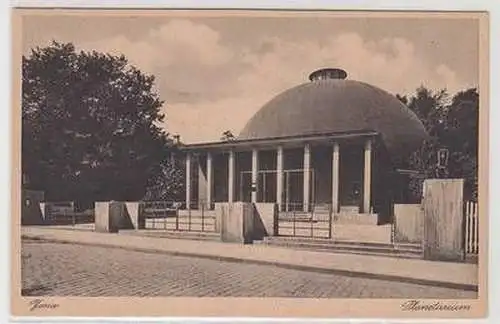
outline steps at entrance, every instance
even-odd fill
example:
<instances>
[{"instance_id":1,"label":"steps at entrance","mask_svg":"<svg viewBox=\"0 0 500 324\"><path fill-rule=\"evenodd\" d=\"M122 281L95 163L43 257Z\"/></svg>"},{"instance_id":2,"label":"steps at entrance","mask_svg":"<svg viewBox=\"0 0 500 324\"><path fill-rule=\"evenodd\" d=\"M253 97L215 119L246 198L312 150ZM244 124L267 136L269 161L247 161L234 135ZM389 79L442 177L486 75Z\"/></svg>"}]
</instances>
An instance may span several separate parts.
<instances>
[{"instance_id":1,"label":"steps at entrance","mask_svg":"<svg viewBox=\"0 0 500 324\"><path fill-rule=\"evenodd\" d=\"M391 243L391 239L392 229L390 224L386 225L367 225L345 224L337 224L333 223L331 230L331 237L337 240L376 243L382 243L386 244ZM292 221L288 220L279 220L278 232L279 236L300 237L329 238L330 224L328 221L315 222L317 223L305 220L298 220Z\"/></svg>"},{"instance_id":2,"label":"steps at entrance","mask_svg":"<svg viewBox=\"0 0 500 324\"><path fill-rule=\"evenodd\" d=\"M330 211L331 207L329 204L316 204L315 206L314 204L313 211L316 213L327 213L327 215Z\"/></svg>"},{"instance_id":3,"label":"steps at entrance","mask_svg":"<svg viewBox=\"0 0 500 324\"><path fill-rule=\"evenodd\" d=\"M204 232L186 231L164 230L155 230L147 229L145 230L121 230L120 234L132 235L137 236L161 238L176 239L194 240L207 241L221 241L220 233L214 232Z\"/></svg>"},{"instance_id":4,"label":"steps at entrance","mask_svg":"<svg viewBox=\"0 0 500 324\"><path fill-rule=\"evenodd\" d=\"M340 206L339 209L340 209L340 213L347 214L358 214L360 213L360 209L359 206Z\"/></svg>"},{"instance_id":5,"label":"steps at entrance","mask_svg":"<svg viewBox=\"0 0 500 324\"><path fill-rule=\"evenodd\" d=\"M379 243L390 244L391 240L392 228L390 224L384 225L369 225L347 224L335 224L334 222L332 232L332 237L337 240L348 241L364 242L373 243Z\"/></svg>"},{"instance_id":6,"label":"steps at entrance","mask_svg":"<svg viewBox=\"0 0 500 324\"><path fill-rule=\"evenodd\" d=\"M283 211L279 212L279 218L282 220L289 220L306 221L310 220L315 221L328 221L331 217L333 222L337 224L366 225L378 225L378 214L372 213L360 213L344 212L342 211L338 213L332 214L331 213L328 206L315 206L313 210L309 212L301 211Z\"/></svg>"},{"instance_id":7,"label":"steps at entrance","mask_svg":"<svg viewBox=\"0 0 500 324\"><path fill-rule=\"evenodd\" d=\"M266 237L258 243L273 246L291 247L290 248L337 253L357 254L390 257L405 258L418 259L422 258L422 249L420 245L416 244L400 244L384 243L362 242L336 240L313 238L287 237L278 237Z\"/></svg>"}]
</instances>

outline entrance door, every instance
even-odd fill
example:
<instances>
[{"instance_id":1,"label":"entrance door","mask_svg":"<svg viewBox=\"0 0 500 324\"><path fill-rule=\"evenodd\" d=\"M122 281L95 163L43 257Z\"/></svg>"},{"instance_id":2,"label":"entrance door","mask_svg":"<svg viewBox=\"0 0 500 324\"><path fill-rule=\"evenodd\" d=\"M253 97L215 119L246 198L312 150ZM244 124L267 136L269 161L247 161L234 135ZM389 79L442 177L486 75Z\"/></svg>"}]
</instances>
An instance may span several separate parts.
<instances>
[{"instance_id":1,"label":"entrance door","mask_svg":"<svg viewBox=\"0 0 500 324\"><path fill-rule=\"evenodd\" d=\"M345 150L340 156L340 191L339 195L340 205L343 206L357 207L361 208L362 204L363 174L364 163L363 156L363 150L357 147L353 147Z\"/></svg>"},{"instance_id":2,"label":"entrance door","mask_svg":"<svg viewBox=\"0 0 500 324\"><path fill-rule=\"evenodd\" d=\"M300 171L286 170L284 171L285 177L285 186L284 184L285 192L285 211L299 210L303 210L302 204L303 192L302 188L303 182L303 173Z\"/></svg>"},{"instance_id":3,"label":"entrance door","mask_svg":"<svg viewBox=\"0 0 500 324\"><path fill-rule=\"evenodd\" d=\"M262 170L258 171L257 192L257 202L276 202L276 170ZM252 185L252 181L251 171L241 171L240 174L240 200L246 202L251 202Z\"/></svg>"},{"instance_id":4,"label":"entrance door","mask_svg":"<svg viewBox=\"0 0 500 324\"><path fill-rule=\"evenodd\" d=\"M303 188L304 182L304 170L300 169L298 170L284 170L284 178L285 182L284 186L285 190L285 211L303 210L303 202L304 192ZM315 180L314 175L314 171L312 168L310 171L310 180L309 195L310 199L309 203L315 202L315 193L314 186Z\"/></svg>"},{"instance_id":5,"label":"entrance door","mask_svg":"<svg viewBox=\"0 0 500 324\"><path fill-rule=\"evenodd\" d=\"M240 181L239 200L243 202L251 202L252 183L251 178L251 171L243 171L241 172L240 173Z\"/></svg>"},{"instance_id":6,"label":"entrance door","mask_svg":"<svg viewBox=\"0 0 500 324\"><path fill-rule=\"evenodd\" d=\"M284 170L284 196L285 210L303 210L303 192L304 170L300 169L298 170ZM277 178L277 170L259 170L257 187L258 185L257 202L277 202L276 192ZM250 202L252 190L251 171L242 171L240 174L240 200L246 202ZM310 169L310 204L315 201L315 193L314 182L315 184L314 170Z\"/></svg>"},{"instance_id":7,"label":"entrance door","mask_svg":"<svg viewBox=\"0 0 500 324\"><path fill-rule=\"evenodd\" d=\"M276 202L276 170L263 170L258 172L258 202Z\"/></svg>"}]
</instances>

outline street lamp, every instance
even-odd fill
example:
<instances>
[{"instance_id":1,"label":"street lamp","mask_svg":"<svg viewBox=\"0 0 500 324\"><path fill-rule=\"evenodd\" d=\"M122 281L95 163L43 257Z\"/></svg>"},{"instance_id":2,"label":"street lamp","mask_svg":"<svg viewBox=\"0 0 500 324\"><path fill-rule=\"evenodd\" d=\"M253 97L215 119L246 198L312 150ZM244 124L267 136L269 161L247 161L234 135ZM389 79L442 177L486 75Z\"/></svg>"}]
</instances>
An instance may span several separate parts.
<instances>
[{"instance_id":1,"label":"street lamp","mask_svg":"<svg viewBox=\"0 0 500 324\"><path fill-rule=\"evenodd\" d=\"M448 175L448 170L447 165L448 167L449 154L449 150L446 148L441 148L437 150L437 154L436 173L436 177L439 178L446 178Z\"/></svg>"}]
</instances>

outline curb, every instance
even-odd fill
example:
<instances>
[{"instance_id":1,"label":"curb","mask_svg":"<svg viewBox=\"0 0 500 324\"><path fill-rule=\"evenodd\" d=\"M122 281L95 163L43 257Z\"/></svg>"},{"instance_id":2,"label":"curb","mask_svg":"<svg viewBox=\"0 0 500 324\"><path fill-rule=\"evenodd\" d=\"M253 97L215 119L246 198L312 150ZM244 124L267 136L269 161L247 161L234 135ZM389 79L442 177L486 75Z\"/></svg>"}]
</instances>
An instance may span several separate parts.
<instances>
[{"instance_id":1,"label":"curb","mask_svg":"<svg viewBox=\"0 0 500 324\"><path fill-rule=\"evenodd\" d=\"M270 261L257 260L233 257L209 255L200 253L196 253L173 251L168 251L159 249L141 248L130 247L113 244L99 243L79 242L68 240L49 238L37 235L21 234L21 240L26 239L53 243L90 246L108 248L113 248L128 251L186 257L191 257L226 262L241 263L272 266L287 269L320 273L338 275L356 278L376 279L429 286L438 287L461 290L478 292L478 285L446 282L433 280L421 279L405 277L393 275L377 274L366 272L324 268L286 263Z\"/></svg>"}]
</instances>

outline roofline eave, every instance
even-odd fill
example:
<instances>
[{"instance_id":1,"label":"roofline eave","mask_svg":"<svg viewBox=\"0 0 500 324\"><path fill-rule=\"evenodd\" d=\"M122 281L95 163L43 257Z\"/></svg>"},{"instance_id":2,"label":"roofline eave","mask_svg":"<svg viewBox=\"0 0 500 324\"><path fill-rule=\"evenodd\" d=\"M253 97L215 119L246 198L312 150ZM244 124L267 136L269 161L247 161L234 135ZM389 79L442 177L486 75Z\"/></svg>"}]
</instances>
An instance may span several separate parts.
<instances>
[{"instance_id":1,"label":"roofline eave","mask_svg":"<svg viewBox=\"0 0 500 324\"><path fill-rule=\"evenodd\" d=\"M179 146L180 151L190 151L212 149L232 149L248 147L249 148L278 145L281 144L286 145L290 145L303 143L324 142L346 139L365 137L374 137L379 135L378 132L371 130L363 130L361 131L340 132L330 133L319 133L300 135L277 137L258 138L252 139L236 140L238 139L224 141L208 142L203 143L187 144Z\"/></svg>"}]
</instances>

